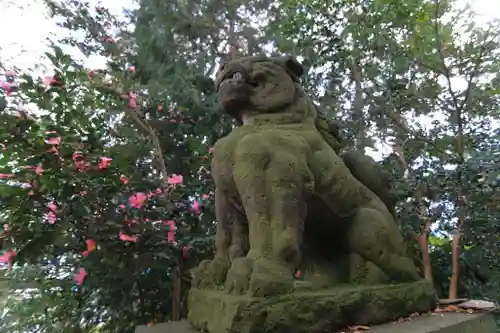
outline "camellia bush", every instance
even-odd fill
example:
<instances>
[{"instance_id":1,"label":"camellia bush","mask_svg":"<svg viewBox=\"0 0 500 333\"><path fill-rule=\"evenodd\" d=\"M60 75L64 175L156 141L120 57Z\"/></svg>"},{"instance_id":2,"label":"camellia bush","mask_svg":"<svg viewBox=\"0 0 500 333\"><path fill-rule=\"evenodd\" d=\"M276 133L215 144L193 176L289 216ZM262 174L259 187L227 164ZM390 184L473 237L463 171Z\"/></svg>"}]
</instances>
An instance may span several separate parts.
<instances>
[{"instance_id":1,"label":"camellia bush","mask_svg":"<svg viewBox=\"0 0 500 333\"><path fill-rule=\"evenodd\" d=\"M54 76L36 79L23 73L6 72L1 82L0 129L0 205L2 229L0 258L12 287L9 292L0 326L0 332L133 332L136 325L165 321L183 309L182 301L189 278L189 271L198 260L210 254L210 236L213 232L213 214L208 207L212 199L208 164L210 160L210 146L201 144L191 151L178 151L174 139L183 136L178 113L165 111L162 103L150 104L139 84L134 81L135 66L116 62L111 71L94 71L86 69L54 45L47 55L55 69ZM162 137L151 125L145 110L168 124L171 137ZM168 172L168 161L177 156L185 157L176 165L177 173Z\"/></svg>"}]
</instances>

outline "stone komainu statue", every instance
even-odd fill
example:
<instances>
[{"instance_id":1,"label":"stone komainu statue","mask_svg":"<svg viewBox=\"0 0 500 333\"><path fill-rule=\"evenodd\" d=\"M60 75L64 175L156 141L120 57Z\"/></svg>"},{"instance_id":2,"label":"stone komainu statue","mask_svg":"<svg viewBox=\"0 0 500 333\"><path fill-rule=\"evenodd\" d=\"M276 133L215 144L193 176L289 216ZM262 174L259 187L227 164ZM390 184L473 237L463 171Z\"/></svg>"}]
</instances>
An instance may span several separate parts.
<instances>
[{"instance_id":1,"label":"stone komainu statue","mask_svg":"<svg viewBox=\"0 0 500 333\"><path fill-rule=\"evenodd\" d=\"M314 322L324 320L327 329L351 323L360 311L370 320L387 319L388 314L374 314L361 309L376 293L364 289L354 294L365 299L350 302L336 287L341 284L368 285L410 282L418 284L419 277L413 262L407 255L405 245L394 216L394 200L380 165L360 152L349 152L339 155L341 141L337 129L322 116L297 82L303 72L302 66L292 58L247 57L230 61L219 70L216 81L223 110L243 124L216 143L212 164L212 174L216 185L215 200L217 224L215 259L202 262L195 272L189 299L189 319L193 326L215 333L230 331L245 332L282 332L276 328L294 327L296 332L309 332ZM403 313L428 310L434 302L433 286L415 287L404 287L404 296L397 297L397 313ZM335 304L339 310L339 301L346 314L339 317L324 311ZM328 297L318 298L299 293L313 290L327 290ZM303 307L294 317L277 304ZM295 302L281 295L292 295ZM387 299L385 295L376 295L377 299Z\"/></svg>"}]
</instances>

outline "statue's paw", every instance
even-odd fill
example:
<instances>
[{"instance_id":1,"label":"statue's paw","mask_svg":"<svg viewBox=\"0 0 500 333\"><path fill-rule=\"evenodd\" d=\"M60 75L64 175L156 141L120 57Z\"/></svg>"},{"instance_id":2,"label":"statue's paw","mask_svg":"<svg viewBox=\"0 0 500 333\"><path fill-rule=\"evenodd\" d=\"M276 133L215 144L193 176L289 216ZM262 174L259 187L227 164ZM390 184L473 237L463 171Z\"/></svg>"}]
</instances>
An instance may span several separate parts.
<instances>
[{"instance_id":1,"label":"statue's paw","mask_svg":"<svg viewBox=\"0 0 500 333\"><path fill-rule=\"evenodd\" d=\"M195 271L193 281L193 286L201 289L206 288L216 288L222 286L226 278L227 273L229 268L229 260L217 257L212 260L203 260Z\"/></svg>"},{"instance_id":2,"label":"statue's paw","mask_svg":"<svg viewBox=\"0 0 500 333\"><path fill-rule=\"evenodd\" d=\"M288 293L294 289L294 284L293 273L287 265L279 261L264 259L257 259L254 263L249 285L248 292L251 296L260 297L276 295Z\"/></svg>"},{"instance_id":3,"label":"statue's paw","mask_svg":"<svg viewBox=\"0 0 500 333\"><path fill-rule=\"evenodd\" d=\"M224 288L224 291L229 294L241 295L247 292L253 268L253 259L246 257L240 257L233 260L231 267L228 272Z\"/></svg>"},{"instance_id":4,"label":"statue's paw","mask_svg":"<svg viewBox=\"0 0 500 333\"><path fill-rule=\"evenodd\" d=\"M202 260L198 266L198 267L193 270L193 277L191 283L192 286L197 288L201 286L202 282L204 276L208 266L211 261L207 259L203 260Z\"/></svg>"}]
</instances>

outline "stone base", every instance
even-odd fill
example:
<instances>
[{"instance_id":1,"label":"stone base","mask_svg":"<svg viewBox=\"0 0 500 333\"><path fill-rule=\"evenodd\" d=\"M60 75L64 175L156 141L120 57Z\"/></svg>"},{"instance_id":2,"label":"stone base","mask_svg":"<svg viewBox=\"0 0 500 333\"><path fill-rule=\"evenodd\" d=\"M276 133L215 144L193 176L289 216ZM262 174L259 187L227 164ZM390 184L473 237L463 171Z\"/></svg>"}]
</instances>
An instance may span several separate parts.
<instances>
[{"instance_id":1,"label":"stone base","mask_svg":"<svg viewBox=\"0 0 500 333\"><path fill-rule=\"evenodd\" d=\"M188 319L191 325L197 329L207 331L211 333L227 333L231 332L246 333L310 333L331 332L352 325L370 325L392 321L398 318L405 317L416 312L422 313L430 311L436 307L436 298L433 286L426 281L419 281L413 283L389 285L367 286L356 285L340 286L322 291L298 292L267 298L253 298L244 295L240 296L230 295L218 290L209 290L191 289L189 295L188 312Z\"/></svg>"},{"instance_id":2,"label":"stone base","mask_svg":"<svg viewBox=\"0 0 500 333\"><path fill-rule=\"evenodd\" d=\"M426 314L419 317L415 317L408 321L391 323L370 327L369 333L495 333L497 330L493 316L488 314L443 313L445 314ZM193 328L189 325L187 321L181 321L179 322L161 323L151 327L143 326L137 327L135 333L200 333L200 331ZM296 331L287 331L291 333ZM327 331L329 333L333 331Z\"/></svg>"}]
</instances>

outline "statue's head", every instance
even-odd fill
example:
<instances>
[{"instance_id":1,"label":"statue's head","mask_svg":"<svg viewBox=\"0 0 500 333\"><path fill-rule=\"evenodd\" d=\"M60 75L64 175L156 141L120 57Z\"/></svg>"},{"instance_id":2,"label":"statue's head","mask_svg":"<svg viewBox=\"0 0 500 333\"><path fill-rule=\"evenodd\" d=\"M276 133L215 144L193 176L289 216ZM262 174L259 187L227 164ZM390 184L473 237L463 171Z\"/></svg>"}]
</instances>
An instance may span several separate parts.
<instances>
[{"instance_id":1,"label":"statue's head","mask_svg":"<svg viewBox=\"0 0 500 333\"><path fill-rule=\"evenodd\" d=\"M218 90L223 109L228 114L237 119L241 118L243 112L261 113L278 112L282 109L292 104L295 100L298 80L304 74L304 67L296 60L291 56L279 57L252 56L254 57L244 57L232 60L222 65L217 74L215 83Z\"/></svg>"}]
</instances>

